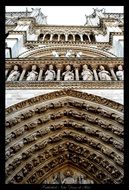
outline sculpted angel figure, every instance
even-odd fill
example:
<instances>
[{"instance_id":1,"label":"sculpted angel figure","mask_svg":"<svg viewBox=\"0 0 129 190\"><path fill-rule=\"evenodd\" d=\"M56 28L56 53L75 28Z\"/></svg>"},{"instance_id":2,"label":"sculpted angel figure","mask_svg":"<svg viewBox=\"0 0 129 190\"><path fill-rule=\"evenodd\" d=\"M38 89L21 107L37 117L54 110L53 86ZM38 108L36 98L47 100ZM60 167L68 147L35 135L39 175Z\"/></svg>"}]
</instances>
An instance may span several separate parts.
<instances>
[{"instance_id":1,"label":"sculpted angel figure","mask_svg":"<svg viewBox=\"0 0 129 190\"><path fill-rule=\"evenodd\" d=\"M87 65L83 65L83 70L81 74L82 77L84 81L89 80L93 80L93 74L91 70L87 68L89 67Z\"/></svg>"},{"instance_id":2,"label":"sculpted angel figure","mask_svg":"<svg viewBox=\"0 0 129 190\"><path fill-rule=\"evenodd\" d=\"M72 70L71 72L71 66L69 65L66 66L66 71L62 73L62 76L64 76L64 79L65 81L70 80L74 80L74 74Z\"/></svg>"},{"instance_id":3,"label":"sculpted angel figure","mask_svg":"<svg viewBox=\"0 0 129 190\"><path fill-rule=\"evenodd\" d=\"M67 50L66 55L65 56L69 58L70 57L72 56L73 52L72 50Z\"/></svg>"},{"instance_id":4,"label":"sculpted angel figure","mask_svg":"<svg viewBox=\"0 0 129 190\"><path fill-rule=\"evenodd\" d=\"M59 57L59 53L55 51L52 51L52 55L55 57Z\"/></svg>"},{"instance_id":5,"label":"sculpted angel figure","mask_svg":"<svg viewBox=\"0 0 129 190\"><path fill-rule=\"evenodd\" d=\"M45 81L49 81L50 80L51 81L55 79L56 75L55 71L53 69L53 65L49 65L49 69L45 72Z\"/></svg>"},{"instance_id":6,"label":"sculpted angel figure","mask_svg":"<svg viewBox=\"0 0 129 190\"><path fill-rule=\"evenodd\" d=\"M38 74L38 72L36 72L36 67L37 69L36 65L32 65L32 69L31 72L28 72L26 80L29 81L33 81L37 80Z\"/></svg>"},{"instance_id":7,"label":"sculpted angel figure","mask_svg":"<svg viewBox=\"0 0 129 190\"><path fill-rule=\"evenodd\" d=\"M14 69L10 72L10 74L7 79L7 81L17 81L19 76L20 76L20 72L18 70L18 66L16 65L14 65Z\"/></svg>"}]
</instances>

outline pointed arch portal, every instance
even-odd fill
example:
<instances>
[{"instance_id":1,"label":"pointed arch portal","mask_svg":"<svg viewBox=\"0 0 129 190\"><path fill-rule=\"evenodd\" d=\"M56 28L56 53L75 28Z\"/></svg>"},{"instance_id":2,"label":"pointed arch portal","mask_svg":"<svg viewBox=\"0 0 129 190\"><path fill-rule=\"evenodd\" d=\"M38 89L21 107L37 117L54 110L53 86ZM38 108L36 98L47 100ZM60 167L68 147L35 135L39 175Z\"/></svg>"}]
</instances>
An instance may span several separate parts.
<instances>
[{"instance_id":1,"label":"pointed arch portal","mask_svg":"<svg viewBox=\"0 0 129 190\"><path fill-rule=\"evenodd\" d=\"M123 122L123 106L120 104L104 98L97 96L69 89L65 89L63 90L54 92L32 98L14 105L6 109L6 184L12 183L17 184L66 183L70 182L74 183L115 184L123 183L123 153L124 149L123 140L124 131Z\"/></svg>"}]
</instances>

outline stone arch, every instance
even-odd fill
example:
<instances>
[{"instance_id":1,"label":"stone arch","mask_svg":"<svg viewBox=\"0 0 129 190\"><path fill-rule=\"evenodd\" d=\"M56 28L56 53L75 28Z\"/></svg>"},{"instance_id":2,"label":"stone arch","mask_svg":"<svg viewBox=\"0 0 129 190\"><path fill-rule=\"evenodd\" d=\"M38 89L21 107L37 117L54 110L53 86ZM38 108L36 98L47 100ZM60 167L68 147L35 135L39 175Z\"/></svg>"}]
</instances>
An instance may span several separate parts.
<instances>
[{"instance_id":1,"label":"stone arch","mask_svg":"<svg viewBox=\"0 0 129 190\"><path fill-rule=\"evenodd\" d=\"M45 41L49 41L50 39L50 34L46 34L44 40Z\"/></svg>"},{"instance_id":2,"label":"stone arch","mask_svg":"<svg viewBox=\"0 0 129 190\"><path fill-rule=\"evenodd\" d=\"M81 40L80 35L76 34L75 37L75 41L80 42Z\"/></svg>"},{"instance_id":3,"label":"stone arch","mask_svg":"<svg viewBox=\"0 0 129 190\"><path fill-rule=\"evenodd\" d=\"M85 34L83 34L83 41L88 42L89 42L88 36Z\"/></svg>"},{"instance_id":4,"label":"stone arch","mask_svg":"<svg viewBox=\"0 0 129 190\"><path fill-rule=\"evenodd\" d=\"M95 36L92 32L89 37L90 37L91 42L95 43L93 42L97 41L95 40Z\"/></svg>"},{"instance_id":5,"label":"stone arch","mask_svg":"<svg viewBox=\"0 0 129 190\"><path fill-rule=\"evenodd\" d=\"M6 109L6 154L5 152L6 160L6 184L11 183L17 184L30 183L44 183L47 178L51 184L52 182L53 172L65 172L65 170L71 170L74 177L82 175L87 179L91 180L95 183L100 184L111 183L116 184L123 183L123 153L124 149L123 144L123 137L124 133L123 122L123 106L120 104L101 97L68 89L54 92L38 96L16 104Z\"/></svg>"},{"instance_id":6,"label":"stone arch","mask_svg":"<svg viewBox=\"0 0 129 190\"><path fill-rule=\"evenodd\" d=\"M54 41L58 41L58 34L54 34L52 40Z\"/></svg>"},{"instance_id":7,"label":"stone arch","mask_svg":"<svg viewBox=\"0 0 129 190\"><path fill-rule=\"evenodd\" d=\"M42 32L40 35L39 33L38 40L43 40L44 34Z\"/></svg>"},{"instance_id":8,"label":"stone arch","mask_svg":"<svg viewBox=\"0 0 129 190\"><path fill-rule=\"evenodd\" d=\"M73 36L74 35L70 34L68 36L68 41L72 42L73 40Z\"/></svg>"},{"instance_id":9,"label":"stone arch","mask_svg":"<svg viewBox=\"0 0 129 190\"><path fill-rule=\"evenodd\" d=\"M60 41L65 41L65 34L60 34Z\"/></svg>"},{"instance_id":10,"label":"stone arch","mask_svg":"<svg viewBox=\"0 0 129 190\"><path fill-rule=\"evenodd\" d=\"M93 57L116 57L115 55L111 53L106 51L107 50L103 50L98 48L89 47L88 45L88 47L84 47L83 45L83 47L77 46L75 47L58 45L58 47L53 45L52 46L48 46L35 48L31 50L29 50L19 55L19 58L28 57L44 57L49 56L49 58L52 54L52 51L56 51L62 53L62 54L68 50L69 49L73 49L75 51L80 51L82 52L84 56Z\"/></svg>"}]
</instances>

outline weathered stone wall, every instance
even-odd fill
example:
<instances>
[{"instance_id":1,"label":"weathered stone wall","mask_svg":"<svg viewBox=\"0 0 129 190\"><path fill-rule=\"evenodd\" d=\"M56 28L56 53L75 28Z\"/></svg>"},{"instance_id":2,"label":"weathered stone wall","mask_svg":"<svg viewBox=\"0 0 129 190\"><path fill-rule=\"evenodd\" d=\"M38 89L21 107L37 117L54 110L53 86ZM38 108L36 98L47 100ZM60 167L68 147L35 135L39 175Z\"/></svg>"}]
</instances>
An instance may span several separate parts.
<instances>
[{"instance_id":1,"label":"weathered stone wall","mask_svg":"<svg viewBox=\"0 0 129 190\"><path fill-rule=\"evenodd\" d=\"M6 90L6 107L8 107L12 105L25 100L39 95L44 94L51 92L58 91L54 89L48 89L44 90L46 89L34 90L29 90L25 89L27 90ZM111 90L107 89L103 89L99 90L94 89L90 90L87 89L83 90L85 89L79 91L84 92L85 92L96 95L107 98L109 99L120 103L123 104L123 93L124 93L123 89L115 89L117 90L113 89L114 90L110 89Z\"/></svg>"}]
</instances>

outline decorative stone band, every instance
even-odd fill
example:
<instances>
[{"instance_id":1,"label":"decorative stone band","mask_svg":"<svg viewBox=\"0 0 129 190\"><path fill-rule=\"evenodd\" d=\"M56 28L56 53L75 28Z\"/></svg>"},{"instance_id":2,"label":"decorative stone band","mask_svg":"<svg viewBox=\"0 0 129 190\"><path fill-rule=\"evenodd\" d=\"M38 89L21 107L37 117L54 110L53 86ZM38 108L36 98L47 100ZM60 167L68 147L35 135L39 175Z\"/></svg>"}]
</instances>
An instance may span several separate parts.
<instances>
[{"instance_id":1,"label":"decorative stone band","mask_svg":"<svg viewBox=\"0 0 129 190\"><path fill-rule=\"evenodd\" d=\"M12 114L12 113L21 109L35 104L36 103L41 103L43 101L51 100L55 98L62 97L70 96L73 97L82 99L96 103L104 104L102 105L107 107L112 108L121 112L125 111L124 110L124 106L118 103L108 99L100 97L100 96L90 94L77 91L71 89L71 86L70 89L65 89L58 91L45 94L32 98L28 99L17 104L9 107L6 110L6 115Z\"/></svg>"},{"instance_id":2,"label":"decorative stone band","mask_svg":"<svg viewBox=\"0 0 129 190\"><path fill-rule=\"evenodd\" d=\"M79 89L123 89L124 83L123 85L123 81L58 81L58 77L57 80L57 81L24 81L20 82L20 81L11 82L7 82L6 84L6 88L7 90L14 89L60 89L60 90L64 88Z\"/></svg>"}]
</instances>

